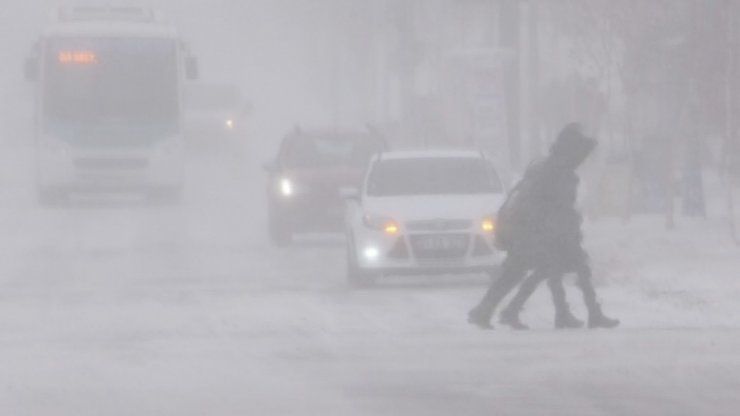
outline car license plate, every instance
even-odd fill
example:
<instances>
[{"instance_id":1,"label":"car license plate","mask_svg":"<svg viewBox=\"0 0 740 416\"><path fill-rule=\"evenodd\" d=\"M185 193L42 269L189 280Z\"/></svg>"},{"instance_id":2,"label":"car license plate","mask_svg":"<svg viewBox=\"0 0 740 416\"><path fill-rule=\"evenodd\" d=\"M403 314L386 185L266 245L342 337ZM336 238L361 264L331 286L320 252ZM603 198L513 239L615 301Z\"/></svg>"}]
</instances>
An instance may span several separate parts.
<instances>
[{"instance_id":1,"label":"car license plate","mask_svg":"<svg viewBox=\"0 0 740 416\"><path fill-rule=\"evenodd\" d=\"M461 251L467 248L467 236L452 236L436 235L434 236L420 236L418 243L418 248L424 251L438 252L457 251Z\"/></svg>"}]
</instances>

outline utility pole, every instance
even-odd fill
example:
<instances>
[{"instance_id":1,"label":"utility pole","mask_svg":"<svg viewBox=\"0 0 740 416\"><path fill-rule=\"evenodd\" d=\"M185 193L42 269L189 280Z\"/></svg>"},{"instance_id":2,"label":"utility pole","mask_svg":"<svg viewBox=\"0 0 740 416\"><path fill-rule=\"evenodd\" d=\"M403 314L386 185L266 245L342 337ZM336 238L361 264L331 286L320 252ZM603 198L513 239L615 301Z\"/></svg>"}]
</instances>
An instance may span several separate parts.
<instances>
[{"instance_id":1,"label":"utility pole","mask_svg":"<svg viewBox=\"0 0 740 416\"><path fill-rule=\"evenodd\" d=\"M420 57L419 52L419 44L416 31L415 21L416 3L412 0L397 0L395 21L398 44L397 55L400 96L400 109L403 127L406 136L414 137L415 133L408 135L409 131L415 131L418 127L413 119L413 114L415 94L415 76Z\"/></svg>"},{"instance_id":2,"label":"utility pole","mask_svg":"<svg viewBox=\"0 0 740 416\"><path fill-rule=\"evenodd\" d=\"M508 121L509 159L512 168L518 171L521 167L521 130L520 97L521 87L520 64L520 0L500 0L500 39L501 47L511 52L512 58L505 71Z\"/></svg>"},{"instance_id":3,"label":"utility pole","mask_svg":"<svg viewBox=\"0 0 740 416\"><path fill-rule=\"evenodd\" d=\"M528 29L529 45L528 49L529 55L529 74L528 78L529 86L530 113L529 117L530 123L530 147L529 145L530 158L539 158L542 152L541 139L540 106L540 82L539 65L540 61L539 46L539 2L531 1L528 6L529 16L528 22L529 24Z\"/></svg>"}]
</instances>

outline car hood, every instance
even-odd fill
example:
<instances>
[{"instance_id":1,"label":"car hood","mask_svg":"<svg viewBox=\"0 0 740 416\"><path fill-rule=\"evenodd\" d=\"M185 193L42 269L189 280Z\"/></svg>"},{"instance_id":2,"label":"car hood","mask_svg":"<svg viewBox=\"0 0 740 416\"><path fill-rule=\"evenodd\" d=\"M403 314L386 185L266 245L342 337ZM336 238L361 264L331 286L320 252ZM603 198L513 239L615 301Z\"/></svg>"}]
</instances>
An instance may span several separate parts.
<instances>
[{"instance_id":1,"label":"car hood","mask_svg":"<svg viewBox=\"0 0 740 416\"><path fill-rule=\"evenodd\" d=\"M475 219L496 213L505 198L505 194L486 194L484 195L456 195L434 196L404 196L382 197L366 197L363 202L363 208L366 214L387 216L402 222L424 220L447 219Z\"/></svg>"}]
</instances>

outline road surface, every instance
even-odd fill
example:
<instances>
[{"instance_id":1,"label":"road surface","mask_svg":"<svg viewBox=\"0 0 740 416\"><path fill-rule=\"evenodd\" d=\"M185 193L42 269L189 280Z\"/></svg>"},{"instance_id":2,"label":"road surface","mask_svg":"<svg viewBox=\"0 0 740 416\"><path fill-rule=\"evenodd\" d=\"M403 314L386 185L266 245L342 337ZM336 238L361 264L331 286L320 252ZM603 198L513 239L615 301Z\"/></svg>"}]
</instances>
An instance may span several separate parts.
<instances>
[{"instance_id":1,"label":"road surface","mask_svg":"<svg viewBox=\"0 0 740 416\"><path fill-rule=\"evenodd\" d=\"M342 238L335 236L314 236L285 249L271 247L266 238L261 163L246 146L226 145L190 152L187 190L183 205L149 205L135 198L81 198L62 208L40 208L33 199L31 153L20 141L10 142L0 158L0 412L8 416L205 415L695 415L736 415L740 406L740 323L734 315L703 323L701 305L675 303L679 296L640 296L618 281L599 286L607 311L623 319L623 327L609 331L552 331L551 306L544 290L536 294L522 317L535 329L525 332L476 330L465 323L465 313L483 292L486 279L480 276L385 280L376 289L353 291L345 285ZM583 316L576 294L572 293L575 312ZM688 315L687 325L666 316Z\"/></svg>"}]
</instances>

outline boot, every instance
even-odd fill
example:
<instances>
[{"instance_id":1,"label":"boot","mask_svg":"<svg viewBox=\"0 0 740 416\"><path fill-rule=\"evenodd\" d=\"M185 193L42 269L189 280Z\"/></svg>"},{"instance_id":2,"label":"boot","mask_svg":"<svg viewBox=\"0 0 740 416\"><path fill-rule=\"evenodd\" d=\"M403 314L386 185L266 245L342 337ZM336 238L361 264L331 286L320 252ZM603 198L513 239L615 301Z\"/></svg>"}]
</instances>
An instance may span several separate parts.
<instances>
[{"instance_id":1,"label":"boot","mask_svg":"<svg viewBox=\"0 0 740 416\"><path fill-rule=\"evenodd\" d=\"M530 328L525 324L520 321L518 311L508 310L510 309L504 309L500 314L499 319L499 323L507 325L515 330L527 330Z\"/></svg>"},{"instance_id":2,"label":"boot","mask_svg":"<svg viewBox=\"0 0 740 416\"><path fill-rule=\"evenodd\" d=\"M556 312L554 325L556 329L575 329L582 328L585 322L575 317L568 308L566 308Z\"/></svg>"},{"instance_id":3,"label":"boot","mask_svg":"<svg viewBox=\"0 0 740 416\"><path fill-rule=\"evenodd\" d=\"M490 324L490 318L483 315L478 308L474 308L468 312L468 323L476 326L481 329L491 330L495 328Z\"/></svg>"},{"instance_id":4,"label":"boot","mask_svg":"<svg viewBox=\"0 0 740 416\"><path fill-rule=\"evenodd\" d=\"M619 325L620 321L617 319L610 318L604 315L599 304L596 304L589 309L588 326L590 328L613 328Z\"/></svg>"}]
</instances>

